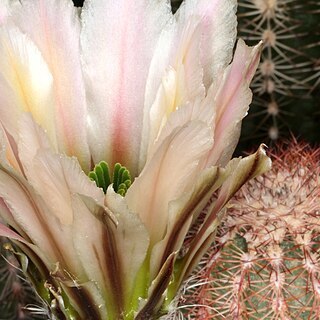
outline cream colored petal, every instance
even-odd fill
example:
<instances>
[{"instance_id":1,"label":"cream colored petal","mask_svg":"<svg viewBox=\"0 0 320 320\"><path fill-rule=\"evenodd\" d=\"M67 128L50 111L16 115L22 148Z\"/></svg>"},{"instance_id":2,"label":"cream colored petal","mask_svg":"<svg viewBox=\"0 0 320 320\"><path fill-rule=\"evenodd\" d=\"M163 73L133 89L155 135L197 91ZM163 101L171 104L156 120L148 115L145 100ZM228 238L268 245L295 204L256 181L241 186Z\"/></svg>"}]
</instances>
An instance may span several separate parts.
<instances>
[{"instance_id":1,"label":"cream colored petal","mask_svg":"<svg viewBox=\"0 0 320 320\"><path fill-rule=\"evenodd\" d=\"M226 169L230 174L228 178L223 185L219 193L219 195L215 205L215 209L220 208L225 205L236 192L241 188L244 183L253 178L262 174L271 169L271 160L267 157L264 145L261 145L255 154L249 156L242 159L233 159L228 165Z\"/></svg>"},{"instance_id":2,"label":"cream colored petal","mask_svg":"<svg viewBox=\"0 0 320 320\"><path fill-rule=\"evenodd\" d=\"M72 277L83 274L82 267L79 263L72 241L72 235L70 226L62 225L55 215L40 196L20 174L16 172L3 161L0 163L0 196L5 206L10 212L9 220L7 214L1 210L0 213L9 225L13 227L26 240L32 244L31 248L40 258L46 266L48 270L54 272L59 265L57 276L59 280L68 282L72 281ZM3 160L5 150L2 150L1 157Z\"/></svg>"},{"instance_id":3,"label":"cream colored petal","mask_svg":"<svg viewBox=\"0 0 320 320\"><path fill-rule=\"evenodd\" d=\"M131 301L134 291L138 285L136 282L136 276L146 256L149 243L148 235L138 216L129 212L123 197L114 193L112 186L107 191L106 200L107 210L111 210L117 219L117 226L109 218L102 223L101 220L96 218L96 213L92 214L93 211L103 211L104 209L88 199L84 201L75 196L73 200L75 215L73 230L74 243L78 254L88 278L99 287L105 301L105 305L109 313L108 315L110 319L118 319L123 309L130 310L133 303L137 304L137 301ZM83 215L79 215L78 212L83 212ZM86 223L82 223L85 219Z\"/></svg>"},{"instance_id":4,"label":"cream colored petal","mask_svg":"<svg viewBox=\"0 0 320 320\"><path fill-rule=\"evenodd\" d=\"M90 170L90 157L86 131L87 115L87 111L85 91L80 61L80 24L78 12L71 1L67 0L57 0L53 1L41 0L23 0L20 7L12 12L12 18L17 26L35 43L47 64L53 77L53 90L55 101L54 107L55 123L59 149L61 153L77 156L84 170Z\"/></svg>"},{"instance_id":5,"label":"cream colored petal","mask_svg":"<svg viewBox=\"0 0 320 320\"><path fill-rule=\"evenodd\" d=\"M124 292L125 302L129 308L131 301L130 299L133 293L140 284L136 282L136 277L146 256L149 245L149 236L147 231L140 219L138 215L130 212L127 206L125 199L121 196L115 193L112 187L109 187L105 201L106 205L116 217L118 221L118 225L114 232L115 240L117 246L117 250L119 254L119 260L122 272L121 276L124 286ZM146 274L145 277L147 279Z\"/></svg>"},{"instance_id":6,"label":"cream colored petal","mask_svg":"<svg viewBox=\"0 0 320 320\"><path fill-rule=\"evenodd\" d=\"M21 32L18 29L11 27L0 29L0 88L1 92L6 93L0 96L0 119L4 127L13 138L17 140L18 129L17 125L20 117L23 112L30 112L38 123L47 131L54 146L56 142L53 107L54 106L53 87L53 78L38 48Z\"/></svg>"},{"instance_id":7,"label":"cream colored petal","mask_svg":"<svg viewBox=\"0 0 320 320\"><path fill-rule=\"evenodd\" d=\"M161 83L151 107L145 104L145 121L144 136L142 140L142 144L149 143L141 148L147 147L145 156L148 158L153 147L162 130L172 113L190 101L194 101L197 98L203 98L205 95L205 89L203 85L203 71L199 59L200 52L199 51L201 36L197 19L192 19L185 27L177 44L177 51L172 58L171 65L168 66L162 78ZM141 157L144 156L142 152ZM144 163L142 161L140 165Z\"/></svg>"},{"instance_id":8,"label":"cream colored petal","mask_svg":"<svg viewBox=\"0 0 320 320\"><path fill-rule=\"evenodd\" d=\"M220 165L225 166L230 159L238 141L241 128L241 122L247 113L250 104L252 99L252 94L249 85L259 62L262 46L262 42L256 46L252 47L247 47L242 40L239 39L233 61L230 66L226 68L214 99L215 117L213 126L215 130L214 135L214 145L207 160L207 166L216 165Z\"/></svg>"},{"instance_id":9,"label":"cream colored petal","mask_svg":"<svg viewBox=\"0 0 320 320\"><path fill-rule=\"evenodd\" d=\"M212 82L216 85L219 83L222 70L231 62L236 35L237 20L236 16L237 0L185 0L180 7L176 14L176 17L180 24L185 24L188 19L193 16L199 17L201 22L201 62L204 72L204 84L208 89Z\"/></svg>"},{"instance_id":10,"label":"cream colored petal","mask_svg":"<svg viewBox=\"0 0 320 320\"><path fill-rule=\"evenodd\" d=\"M86 80L87 96L89 107L89 131L94 163L104 160L112 165L116 162L120 162L129 168L134 177L138 174L138 164L143 116L143 110L146 79L151 60L160 31L171 16L169 1L138 0L87 0L84 5L81 16L83 25L81 36L81 41L83 61L83 67Z\"/></svg>"},{"instance_id":11,"label":"cream colored petal","mask_svg":"<svg viewBox=\"0 0 320 320\"><path fill-rule=\"evenodd\" d=\"M236 35L236 0L191 0L184 2L163 31L158 42L150 67L146 89L144 125L140 159L140 169L144 165L145 159L150 157L150 151L155 140L168 119L170 113L197 98L204 98L206 89L208 90L212 81L219 83L221 73L230 62Z\"/></svg>"},{"instance_id":12,"label":"cream colored petal","mask_svg":"<svg viewBox=\"0 0 320 320\"><path fill-rule=\"evenodd\" d=\"M72 204L74 211L74 220L72 226L72 241L79 260L84 269L85 276L96 286L101 296L101 300L100 309L102 314L106 314L108 309L110 313L107 317L110 317L115 314L118 306L118 302L114 300L113 293L117 295L118 291L116 287L112 288L113 280L108 272L108 263L112 264L113 257L108 256L109 251L113 249L109 242L107 230L103 224L97 219L96 219L87 206L76 194L72 198ZM97 205L94 201L92 205L96 206ZM94 298L99 300L99 295ZM116 273L114 278L117 279Z\"/></svg>"},{"instance_id":13,"label":"cream colored petal","mask_svg":"<svg viewBox=\"0 0 320 320\"><path fill-rule=\"evenodd\" d=\"M243 159L239 158L231 160L225 170L225 179L220 190L217 199L209 206L205 222L194 236L191 243L186 256L182 259L181 264L182 268L177 273L180 277L177 281L177 287L183 281L184 277L188 275L196 266L200 259L211 243L215 232L220 222L222 216L224 212L223 209L226 204L231 198L241 187L245 182L267 171L271 168L271 161L267 156L262 144L255 154L249 156Z\"/></svg>"},{"instance_id":14,"label":"cream colored petal","mask_svg":"<svg viewBox=\"0 0 320 320\"><path fill-rule=\"evenodd\" d=\"M47 252L47 256L51 258L50 261L55 261L60 255L60 251L56 245L52 232L52 224L49 228L50 220L44 216L43 207L40 210L38 202L36 204L37 198L28 187L26 182L19 181L19 178L4 167L0 165L0 196L3 200L5 204L9 209L13 217L15 222L28 236L34 244L38 245L44 252Z\"/></svg>"},{"instance_id":15,"label":"cream colored petal","mask_svg":"<svg viewBox=\"0 0 320 320\"><path fill-rule=\"evenodd\" d=\"M25 115L20 123L19 156L29 182L41 196L46 203L62 224L68 225L72 223L73 219L73 212L71 204L71 198L72 194L77 193L91 197L97 201L102 202L103 196L103 191L95 185L81 169L77 159L58 154L54 154L51 150L44 131L38 126L34 122L30 116Z\"/></svg>"},{"instance_id":16,"label":"cream colored petal","mask_svg":"<svg viewBox=\"0 0 320 320\"><path fill-rule=\"evenodd\" d=\"M217 167L214 167L209 169L204 170L196 180L194 184L189 191L185 193L179 198L170 202L168 207L169 215L165 237L155 245L152 251L150 262L150 271L151 277L154 277L161 267L164 262L171 253L180 250L187 234L193 222L195 222L199 215L207 206L215 191L219 188L226 178L225 170Z\"/></svg>"},{"instance_id":17,"label":"cream colored petal","mask_svg":"<svg viewBox=\"0 0 320 320\"><path fill-rule=\"evenodd\" d=\"M150 234L152 246L163 238L167 227L168 217L168 208L169 202L180 197L190 186L199 172L198 164L212 146L211 130L203 122L195 121L181 127L176 128L158 147L152 158L146 165L139 177L135 179L132 185L129 189L125 197L127 201L130 211L137 213L145 225Z\"/></svg>"},{"instance_id":18,"label":"cream colored petal","mask_svg":"<svg viewBox=\"0 0 320 320\"><path fill-rule=\"evenodd\" d=\"M191 121L199 121L205 123L211 131L211 136L215 135L214 134L214 125L213 121L215 116L214 101L214 94L213 85L209 90L205 98L201 96L198 97L191 102L188 102L177 110L171 113L161 131L159 135L153 145L150 149L148 153L148 160L151 159L159 146L176 128L181 127L187 126Z\"/></svg>"}]
</instances>

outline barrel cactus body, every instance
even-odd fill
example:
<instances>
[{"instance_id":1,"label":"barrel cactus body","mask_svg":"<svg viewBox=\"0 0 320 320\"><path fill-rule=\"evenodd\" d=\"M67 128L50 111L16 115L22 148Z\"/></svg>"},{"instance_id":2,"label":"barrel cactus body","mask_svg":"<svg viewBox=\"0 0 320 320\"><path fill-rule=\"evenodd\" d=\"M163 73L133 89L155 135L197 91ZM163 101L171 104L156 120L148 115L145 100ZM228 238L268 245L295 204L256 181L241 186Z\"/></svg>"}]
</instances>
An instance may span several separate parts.
<instances>
[{"instance_id":1,"label":"barrel cactus body","mask_svg":"<svg viewBox=\"0 0 320 320\"><path fill-rule=\"evenodd\" d=\"M274 154L273 169L263 176L245 185L230 204L229 211L218 233L218 239L196 274L186 285L181 297L179 313L186 319L230 319L234 320L277 319L281 320L298 319L320 319L320 313L320 150L314 150L305 145L294 143L291 147Z\"/></svg>"}]
</instances>

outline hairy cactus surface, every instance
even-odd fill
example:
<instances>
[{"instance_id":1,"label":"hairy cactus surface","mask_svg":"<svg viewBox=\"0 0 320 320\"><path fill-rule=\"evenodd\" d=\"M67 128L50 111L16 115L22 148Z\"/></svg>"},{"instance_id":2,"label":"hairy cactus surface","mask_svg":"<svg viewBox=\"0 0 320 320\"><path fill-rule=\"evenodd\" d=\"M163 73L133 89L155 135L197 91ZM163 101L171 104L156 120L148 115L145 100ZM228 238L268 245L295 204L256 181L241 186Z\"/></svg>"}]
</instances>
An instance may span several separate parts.
<instances>
[{"instance_id":1,"label":"hairy cactus surface","mask_svg":"<svg viewBox=\"0 0 320 320\"><path fill-rule=\"evenodd\" d=\"M320 149L312 149L306 144L298 144L294 142L290 146L280 148L274 155L273 169L264 175L246 184L238 193L230 204L227 215L218 232L216 243L203 261L198 272L186 284L181 296L178 309L172 312L172 319L221 319L240 320L271 319L275 320L306 319L320 319Z\"/></svg>"}]
</instances>

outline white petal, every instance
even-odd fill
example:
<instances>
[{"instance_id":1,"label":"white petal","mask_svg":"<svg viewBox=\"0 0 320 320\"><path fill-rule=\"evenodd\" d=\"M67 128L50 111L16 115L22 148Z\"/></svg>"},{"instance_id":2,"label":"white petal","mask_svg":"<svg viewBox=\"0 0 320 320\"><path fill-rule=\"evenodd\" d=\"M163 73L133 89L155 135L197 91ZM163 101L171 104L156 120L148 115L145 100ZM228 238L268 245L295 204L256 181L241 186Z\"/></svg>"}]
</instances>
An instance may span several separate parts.
<instances>
[{"instance_id":1,"label":"white petal","mask_svg":"<svg viewBox=\"0 0 320 320\"><path fill-rule=\"evenodd\" d=\"M171 113L188 102L205 96L205 89L203 83L203 72L200 59L201 32L199 19L192 17L184 25L180 25L175 21L170 22L161 35L151 65L149 72L146 93L144 124L140 160L140 166L143 166L146 157L150 156L149 152L152 148L155 141L169 117Z\"/></svg>"},{"instance_id":2,"label":"white petal","mask_svg":"<svg viewBox=\"0 0 320 320\"><path fill-rule=\"evenodd\" d=\"M23 0L19 9L15 10L12 17L16 25L32 39L39 49L46 62L53 77L54 81L55 109L55 123L58 139L60 151L69 154L67 155L76 155L85 171L90 169L90 157L86 134L86 121L87 113L86 108L85 91L82 74L80 60L80 46L79 42L80 32L80 26L78 13L72 2L68 0L58 0L54 1L38 0Z\"/></svg>"},{"instance_id":3,"label":"white petal","mask_svg":"<svg viewBox=\"0 0 320 320\"><path fill-rule=\"evenodd\" d=\"M74 242L77 252L82 263L88 278L99 287L100 291L104 297L110 319L117 319L125 306L130 309L130 305L135 285L136 276L145 258L149 242L147 232L137 216L129 212L124 200L122 197L114 193L112 187L109 187L106 199L106 209L87 199L83 202L77 197L73 197L73 203L75 214L73 229ZM93 211L111 210L117 218L117 226L109 219L101 221Z\"/></svg>"},{"instance_id":4,"label":"white petal","mask_svg":"<svg viewBox=\"0 0 320 320\"><path fill-rule=\"evenodd\" d=\"M148 80L147 95L145 107L144 135L142 143L141 165L143 165L142 156L149 157L153 145L171 114L188 102L205 96L205 89L203 85L203 71L199 60L200 52L200 45L201 35L197 19L193 19L186 24L180 35L171 58L167 63L169 64L162 77L160 85L155 96L151 98L152 91L152 87L157 80L157 72L159 75L159 61L156 60L157 55L162 48L162 40L158 45L158 51L153 60ZM172 32L181 32L175 27ZM163 36L161 40L167 39ZM156 74L152 75L154 69Z\"/></svg>"},{"instance_id":5,"label":"white petal","mask_svg":"<svg viewBox=\"0 0 320 320\"><path fill-rule=\"evenodd\" d=\"M90 142L93 147L91 151L95 163L104 160L111 164L119 162L128 167L134 176L137 174L137 162L139 158L139 154L143 115L143 110L146 78L156 42L163 26L170 17L170 7L168 1L134 0L87 0L82 10L82 17L83 27L81 37L81 42L83 54L83 66L86 79L87 95L90 110L89 121Z\"/></svg>"},{"instance_id":6,"label":"white petal","mask_svg":"<svg viewBox=\"0 0 320 320\"><path fill-rule=\"evenodd\" d=\"M160 37L151 65L148 78L145 105L145 113L142 146L142 151L140 157L140 166L144 166L144 159L149 156L154 142L165 124L171 112L197 98L204 98L206 86L208 90L213 80L217 86L222 71L230 62L236 34L236 0L186 0L181 6Z\"/></svg>"},{"instance_id":7,"label":"white petal","mask_svg":"<svg viewBox=\"0 0 320 320\"><path fill-rule=\"evenodd\" d=\"M238 158L231 160L226 167L224 175L225 180L222 185L217 198L211 205L206 216L206 219L194 236L187 254L183 259L182 268L179 273L180 279L176 281L182 281L184 277L194 269L205 252L212 242L214 234L224 213L223 208L231 198L241 187L247 181L267 171L271 168L271 161L267 156L262 144L256 153L242 159Z\"/></svg>"},{"instance_id":8,"label":"white petal","mask_svg":"<svg viewBox=\"0 0 320 320\"><path fill-rule=\"evenodd\" d=\"M190 186L197 175L199 171L198 164L212 146L211 130L203 123L198 121L194 121L183 127L177 128L161 143L151 159L147 163L139 177L136 178L126 195L126 199L130 210L137 213L149 231L152 245L161 240L167 227L168 217L168 206L169 202L180 197Z\"/></svg>"},{"instance_id":9,"label":"white petal","mask_svg":"<svg viewBox=\"0 0 320 320\"><path fill-rule=\"evenodd\" d=\"M250 104L252 99L252 93L249 87L251 81L259 62L262 43L254 47L248 47L241 39L238 42L233 61L229 67L225 71L219 85L214 101L215 115L213 127L215 128L214 137L214 145L207 160L207 166L216 165L220 165L224 166L230 159L239 138L241 126L241 122L247 113Z\"/></svg>"},{"instance_id":10,"label":"white petal","mask_svg":"<svg viewBox=\"0 0 320 320\"><path fill-rule=\"evenodd\" d=\"M62 224L71 224L73 220L73 213L71 203L71 194L78 193L91 197L96 200L102 202L103 196L102 190L96 187L95 183L89 179L87 175L83 172L77 160L63 155L54 154L51 150L45 134L41 128L34 123L31 117L25 116L20 123L20 129L19 156L25 170L28 180L53 212L59 219Z\"/></svg>"},{"instance_id":11,"label":"white petal","mask_svg":"<svg viewBox=\"0 0 320 320\"><path fill-rule=\"evenodd\" d=\"M9 15L9 0L2 0L0 3L0 26L6 23L8 15Z\"/></svg>"},{"instance_id":12,"label":"white petal","mask_svg":"<svg viewBox=\"0 0 320 320\"><path fill-rule=\"evenodd\" d=\"M53 87L53 80L47 65L43 59L41 54L33 42L17 29L8 27L7 29L3 28L0 32L0 53L1 57L0 64L0 90L5 93L0 96L0 115L2 123L7 131L16 139L17 137L17 124L22 112L31 112L34 118L48 133L53 144L55 144L55 137L53 107L54 106Z\"/></svg>"},{"instance_id":13,"label":"white petal","mask_svg":"<svg viewBox=\"0 0 320 320\"><path fill-rule=\"evenodd\" d=\"M180 23L183 23L192 16L199 16L201 23L201 32L202 36L201 43L201 63L204 70L204 83L208 89L212 82L218 83L221 75L221 71L230 63L232 56L233 49L236 37L236 32L237 20L236 16L237 0L185 0L180 7L176 14L177 18Z\"/></svg>"}]
</instances>

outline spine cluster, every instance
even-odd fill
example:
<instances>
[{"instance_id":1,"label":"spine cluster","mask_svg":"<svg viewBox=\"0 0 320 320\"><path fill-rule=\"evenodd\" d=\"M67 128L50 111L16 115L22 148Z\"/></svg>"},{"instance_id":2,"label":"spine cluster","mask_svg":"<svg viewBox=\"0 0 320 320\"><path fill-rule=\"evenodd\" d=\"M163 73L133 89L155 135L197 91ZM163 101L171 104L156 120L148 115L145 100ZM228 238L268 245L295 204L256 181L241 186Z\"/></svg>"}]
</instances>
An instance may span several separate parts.
<instances>
[{"instance_id":1,"label":"spine cluster","mask_svg":"<svg viewBox=\"0 0 320 320\"><path fill-rule=\"evenodd\" d=\"M311 141L316 131L317 123L312 121L318 109L319 81L319 51L320 47L318 22L320 17L319 5L316 1L308 0L303 2L296 0L239 0L238 21L239 37L243 38L249 43L253 44L262 39L264 43L264 49L262 53L260 67L252 85L254 97L249 119L244 124L243 140L261 139L274 141L287 135L289 131L303 133ZM304 119L305 127L301 128L301 119Z\"/></svg>"},{"instance_id":2,"label":"spine cluster","mask_svg":"<svg viewBox=\"0 0 320 320\"><path fill-rule=\"evenodd\" d=\"M217 240L197 271L186 285L180 299L180 306L175 315L187 319L230 319L235 320L277 319L281 320L298 319L311 319L315 320L320 318L320 149L315 150L305 145L295 143L289 148L283 148L274 153L273 169L265 175L246 184L231 203L226 218L218 231Z\"/></svg>"}]
</instances>

